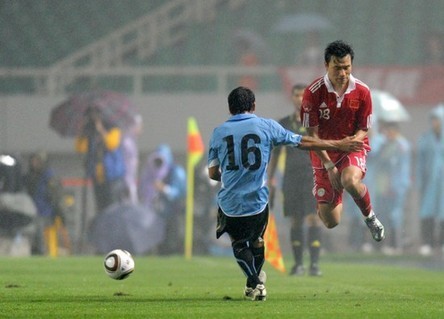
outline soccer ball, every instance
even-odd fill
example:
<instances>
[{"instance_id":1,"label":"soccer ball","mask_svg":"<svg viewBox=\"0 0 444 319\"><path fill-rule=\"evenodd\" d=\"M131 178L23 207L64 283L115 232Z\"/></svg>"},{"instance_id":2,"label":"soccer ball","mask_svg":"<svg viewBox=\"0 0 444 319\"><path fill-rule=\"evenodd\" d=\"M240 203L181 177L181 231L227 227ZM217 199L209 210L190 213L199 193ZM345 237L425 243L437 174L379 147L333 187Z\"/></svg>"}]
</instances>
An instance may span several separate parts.
<instances>
[{"instance_id":1,"label":"soccer ball","mask_svg":"<svg viewBox=\"0 0 444 319\"><path fill-rule=\"evenodd\" d=\"M120 249L116 249L108 253L105 257L104 261L104 265L105 273L111 278L117 280L122 280L128 277L134 270L135 264L134 260L129 252L125 250Z\"/></svg>"}]
</instances>

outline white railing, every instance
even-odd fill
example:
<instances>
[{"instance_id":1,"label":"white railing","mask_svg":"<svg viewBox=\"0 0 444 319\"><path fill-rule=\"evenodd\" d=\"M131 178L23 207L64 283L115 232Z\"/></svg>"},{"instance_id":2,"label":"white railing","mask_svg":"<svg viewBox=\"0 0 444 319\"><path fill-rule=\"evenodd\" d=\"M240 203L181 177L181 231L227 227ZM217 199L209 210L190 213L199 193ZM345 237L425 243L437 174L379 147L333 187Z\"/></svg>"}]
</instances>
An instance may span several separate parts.
<instances>
[{"instance_id":1,"label":"white railing","mask_svg":"<svg viewBox=\"0 0 444 319\"><path fill-rule=\"evenodd\" d=\"M54 74L61 73L70 74L75 68L88 68L96 70L100 70L118 67L125 65L125 58L131 54L136 56L140 60L148 58L162 48L172 46L187 36L185 26L191 22L209 22L217 16L217 5L227 4L230 9L235 10L244 4L246 0L172 0L152 12L117 30L97 41L67 56L50 67L50 72ZM50 82L57 87L50 87L48 92L56 92L62 90L56 86L65 87L74 81L70 76L58 77L57 82Z\"/></svg>"},{"instance_id":2,"label":"white railing","mask_svg":"<svg viewBox=\"0 0 444 319\"><path fill-rule=\"evenodd\" d=\"M226 93L231 79L236 77L249 76L253 76L258 78L274 76L278 76L278 67L272 66L263 66L249 67L235 65L231 66L201 66L179 67L127 67L123 66L98 70L92 67L82 67L66 70L56 71L52 69L10 69L0 68L0 80L11 78L32 81L33 85L31 92L22 92L25 93L49 96L64 95L68 93L66 83L73 83L77 81L89 81L89 83L94 83L96 79L108 79L123 78L128 79L127 87L131 88L130 94L142 94L146 93L143 87L144 79L149 77L155 81L155 77L164 78L170 76L173 78L177 77L186 78L188 82L200 77L212 78L217 83L213 93Z\"/></svg>"}]
</instances>

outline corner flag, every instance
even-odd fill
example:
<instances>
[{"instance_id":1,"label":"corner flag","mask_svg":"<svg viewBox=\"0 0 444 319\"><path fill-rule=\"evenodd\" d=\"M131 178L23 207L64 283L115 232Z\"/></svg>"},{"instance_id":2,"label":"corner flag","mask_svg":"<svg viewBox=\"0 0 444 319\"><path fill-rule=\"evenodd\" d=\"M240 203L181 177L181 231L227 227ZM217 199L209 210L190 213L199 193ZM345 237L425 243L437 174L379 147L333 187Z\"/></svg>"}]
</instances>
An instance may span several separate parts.
<instances>
[{"instance_id":1,"label":"corner flag","mask_svg":"<svg viewBox=\"0 0 444 319\"><path fill-rule=\"evenodd\" d=\"M187 159L187 185L186 208L185 243L185 258L190 259L192 255L193 237L194 192L194 173L195 167L201 159L204 153L204 144L198 128L197 123L194 117L190 117L188 120L187 151L188 152Z\"/></svg>"},{"instance_id":2,"label":"corner flag","mask_svg":"<svg viewBox=\"0 0 444 319\"><path fill-rule=\"evenodd\" d=\"M283 259L282 254L280 247L276 223L274 215L270 212L269 216L269 220L267 229L264 235L265 247L265 258L273 267L282 272L286 272Z\"/></svg>"}]
</instances>

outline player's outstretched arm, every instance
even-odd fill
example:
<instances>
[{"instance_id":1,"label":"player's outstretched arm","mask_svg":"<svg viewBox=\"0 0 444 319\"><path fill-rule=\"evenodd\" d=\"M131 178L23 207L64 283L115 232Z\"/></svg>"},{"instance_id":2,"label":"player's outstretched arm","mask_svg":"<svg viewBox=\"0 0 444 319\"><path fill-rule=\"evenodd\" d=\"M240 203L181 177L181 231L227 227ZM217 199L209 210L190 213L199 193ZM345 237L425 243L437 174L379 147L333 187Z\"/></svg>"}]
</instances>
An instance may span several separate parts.
<instances>
[{"instance_id":1,"label":"player's outstretched arm","mask_svg":"<svg viewBox=\"0 0 444 319\"><path fill-rule=\"evenodd\" d=\"M339 140L323 140L315 137L307 136L303 136L301 142L298 147L305 150L338 150L346 152L353 152L362 150L364 147L364 143L360 137L353 136L349 137Z\"/></svg>"}]
</instances>

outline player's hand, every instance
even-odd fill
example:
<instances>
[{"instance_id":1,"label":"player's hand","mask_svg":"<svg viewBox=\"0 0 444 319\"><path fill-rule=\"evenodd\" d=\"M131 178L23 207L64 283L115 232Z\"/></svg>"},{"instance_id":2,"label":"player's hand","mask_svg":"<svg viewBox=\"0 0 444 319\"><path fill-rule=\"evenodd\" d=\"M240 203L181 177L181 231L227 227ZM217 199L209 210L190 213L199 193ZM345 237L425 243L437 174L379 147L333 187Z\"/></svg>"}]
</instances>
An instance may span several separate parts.
<instances>
[{"instance_id":1,"label":"player's hand","mask_svg":"<svg viewBox=\"0 0 444 319\"><path fill-rule=\"evenodd\" d=\"M364 147L364 142L359 138L355 136L357 135L353 135L345 138L339 141L339 143L338 148L343 151L348 152L352 152L361 151Z\"/></svg>"},{"instance_id":2,"label":"player's hand","mask_svg":"<svg viewBox=\"0 0 444 319\"><path fill-rule=\"evenodd\" d=\"M101 119L96 119L95 121L95 125L96 131L102 134L106 134L106 130L103 123Z\"/></svg>"},{"instance_id":3,"label":"player's hand","mask_svg":"<svg viewBox=\"0 0 444 319\"><path fill-rule=\"evenodd\" d=\"M162 192L163 192L165 187L165 182L164 184L161 180L157 180L154 182L154 186L157 191Z\"/></svg>"}]
</instances>

